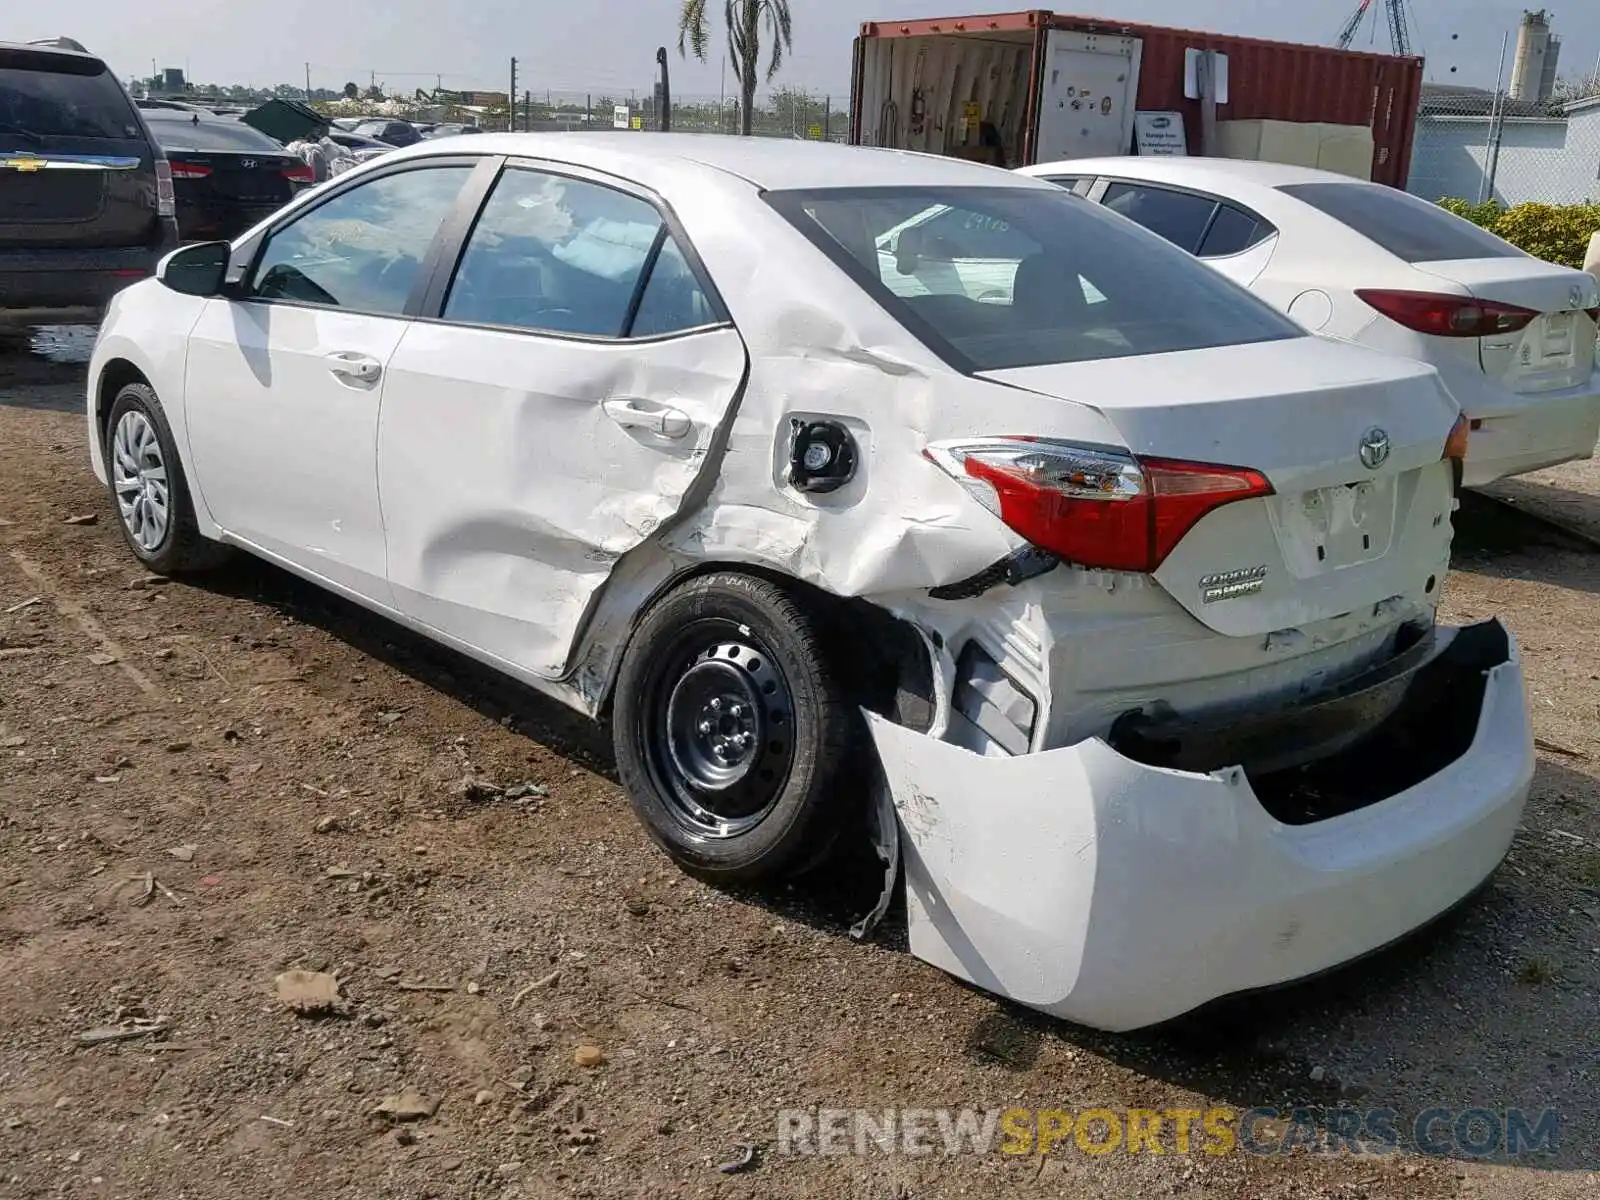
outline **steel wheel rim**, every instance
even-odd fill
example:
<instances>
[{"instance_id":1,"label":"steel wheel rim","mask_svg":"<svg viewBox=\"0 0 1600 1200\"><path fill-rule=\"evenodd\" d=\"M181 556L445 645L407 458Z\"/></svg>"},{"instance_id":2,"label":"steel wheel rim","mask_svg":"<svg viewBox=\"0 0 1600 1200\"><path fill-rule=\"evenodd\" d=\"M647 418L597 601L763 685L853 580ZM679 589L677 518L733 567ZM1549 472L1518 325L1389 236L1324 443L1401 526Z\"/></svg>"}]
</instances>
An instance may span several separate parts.
<instances>
[{"instance_id":1,"label":"steel wheel rim","mask_svg":"<svg viewBox=\"0 0 1600 1200\"><path fill-rule=\"evenodd\" d=\"M170 492L167 468L155 428L145 413L131 408L121 416L113 432L111 447L113 489L124 527L134 544L147 553L154 553L167 539L170 526Z\"/></svg>"},{"instance_id":2,"label":"steel wheel rim","mask_svg":"<svg viewBox=\"0 0 1600 1200\"><path fill-rule=\"evenodd\" d=\"M707 620L682 631L662 656L641 715L648 763L671 817L694 840L717 841L738 837L761 823L775 807L787 782L793 757L793 700L790 685L767 648L744 626L721 620Z\"/></svg>"}]
</instances>

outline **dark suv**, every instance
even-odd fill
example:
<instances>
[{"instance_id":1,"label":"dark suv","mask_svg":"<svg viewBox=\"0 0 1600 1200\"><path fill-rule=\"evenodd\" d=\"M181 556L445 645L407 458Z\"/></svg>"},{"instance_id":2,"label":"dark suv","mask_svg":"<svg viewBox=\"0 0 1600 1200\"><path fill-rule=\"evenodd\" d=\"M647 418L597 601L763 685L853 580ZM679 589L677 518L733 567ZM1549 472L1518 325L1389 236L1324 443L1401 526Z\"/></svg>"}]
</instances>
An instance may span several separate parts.
<instances>
[{"instance_id":1,"label":"dark suv","mask_svg":"<svg viewBox=\"0 0 1600 1200\"><path fill-rule=\"evenodd\" d=\"M122 85L98 57L62 46L0 43L0 328L52 323L98 322L109 299L121 287L151 273L160 256L178 243L171 175L167 162Z\"/></svg>"}]
</instances>

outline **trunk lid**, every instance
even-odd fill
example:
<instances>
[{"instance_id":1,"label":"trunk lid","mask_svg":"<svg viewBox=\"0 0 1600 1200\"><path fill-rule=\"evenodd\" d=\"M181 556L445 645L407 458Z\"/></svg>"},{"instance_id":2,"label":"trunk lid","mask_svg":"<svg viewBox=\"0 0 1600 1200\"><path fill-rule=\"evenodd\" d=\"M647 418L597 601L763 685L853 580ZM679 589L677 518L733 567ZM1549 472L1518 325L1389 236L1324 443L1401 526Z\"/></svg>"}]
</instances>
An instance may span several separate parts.
<instances>
[{"instance_id":1,"label":"trunk lid","mask_svg":"<svg viewBox=\"0 0 1600 1200\"><path fill-rule=\"evenodd\" d=\"M1195 351L984 372L996 382L1091 406L1103 414L1136 455L1253 468L1273 483L1274 495L1230 503L1202 517L1155 572L1156 580L1206 626L1229 635L1268 634L1410 597L1421 598L1448 555L1453 487L1450 467L1440 457L1459 409L1431 366L1313 337Z\"/></svg>"},{"instance_id":2,"label":"trunk lid","mask_svg":"<svg viewBox=\"0 0 1600 1200\"><path fill-rule=\"evenodd\" d=\"M1533 393L1576 387L1587 382L1595 366L1595 341L1592 324L1583 310L1597 305L1595 280L1583 272L1530 257L1504 257L1415 263L1416 269L1465 288L1475 299L1518 306L1541 314L1520 331L1478 338L1480 363L1485 373L1514 392Z\"/></svg>"}]
</instances>

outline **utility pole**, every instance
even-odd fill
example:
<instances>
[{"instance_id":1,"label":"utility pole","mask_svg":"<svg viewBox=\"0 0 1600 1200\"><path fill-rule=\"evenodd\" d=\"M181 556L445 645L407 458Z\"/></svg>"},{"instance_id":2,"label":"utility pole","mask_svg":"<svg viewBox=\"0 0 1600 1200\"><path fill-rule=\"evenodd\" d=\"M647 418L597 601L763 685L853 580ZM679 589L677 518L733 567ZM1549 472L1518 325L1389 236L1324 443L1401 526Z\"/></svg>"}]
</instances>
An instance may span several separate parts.
<instances>
[{"instance_id":1,"label":"utility pole","mask_svg":"<svg viewBox=\"0 0 1600 1200\"><path fill-rule=\"evenodd\" d=\"M510 89L508 93L508 131L514 131L516 127L516 102L518 93L517 84L517 58L513 56L510 61Z\"/></svg>"},{"instance_id":2,"label":"utility pole","mask_svg":"<svg viewBox=\"0 0 1600 1200\"><path fill-rule=\"evenodd\" d=\"M311 98L311 63L305 62L305 95L308 102Z\"/></svg>"}]
</instances>

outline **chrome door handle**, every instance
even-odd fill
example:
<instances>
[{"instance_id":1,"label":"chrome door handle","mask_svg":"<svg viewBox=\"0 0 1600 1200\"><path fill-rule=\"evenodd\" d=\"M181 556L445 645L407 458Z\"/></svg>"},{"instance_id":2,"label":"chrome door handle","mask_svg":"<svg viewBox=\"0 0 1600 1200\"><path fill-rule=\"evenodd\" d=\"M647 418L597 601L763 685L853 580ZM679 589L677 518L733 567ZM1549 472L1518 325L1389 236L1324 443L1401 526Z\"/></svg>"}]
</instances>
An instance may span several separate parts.
<instances>
[{"instance_id":1,"label":"chrome door handle","mask_svg":"<svg viewBox=\"0 0 1600 1200\"><path fill-rule=\"evenodd\" d=\"M382 373L382 364L373 357L355 352L334 352L325 356L330 371L338 376L368 383L376 381Z\"/></svg>"},{"instance_id":2,"label":"chrome door handle","mask_svg":"<svg viewBox=\"0 0 1600 1200\"><path fill-rule=\"evenodd\" d=\"M664 438L676 440L685 437L694 426L688 414L674 407L636 399L617 399L605 401L602 406L607 416L621 427L632 429L639 429Z\"/></svg>"}]
</instances>

